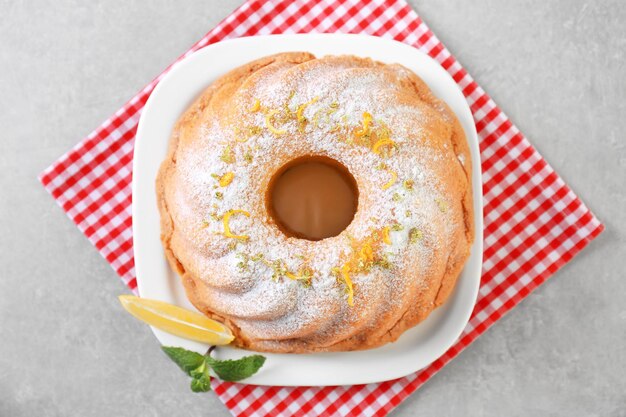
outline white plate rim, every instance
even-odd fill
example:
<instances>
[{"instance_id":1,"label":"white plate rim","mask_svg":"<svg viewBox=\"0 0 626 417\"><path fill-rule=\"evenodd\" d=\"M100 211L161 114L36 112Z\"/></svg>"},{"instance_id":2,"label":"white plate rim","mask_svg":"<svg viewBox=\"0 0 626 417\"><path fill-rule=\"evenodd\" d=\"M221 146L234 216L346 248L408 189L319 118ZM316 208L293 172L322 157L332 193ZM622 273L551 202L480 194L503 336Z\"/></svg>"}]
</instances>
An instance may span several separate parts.
<instances>
[{"instance_id":1,"label":"white plate rim","mask_svg":"<svg viewBox=\"0 0 626 417\"><path fill-rule=\"evenodd\" d=\"M411 46L384 38L351 34L299 34L246 37L227 40L202 48L174 65L158 83L142 110L136 135L133 160L132 211L135 266L138 290L142 297L158 299L191 308L180 283L165 261L160 241L160 226L154 186L156 171L164 158L172 127L179 115L212 80L229 70L259 57L286 51L307 51L319 55L352 54L390 63L401 63L419 74L438 97L443 98L457 115L465 131L472 155L475 238L471 253L454 291L447 303L433 312L428 319L403 334L397 342L367 351L307 354L264 354L268 359L262 370L242 383L273 386L325 386L363 384L392 380L411 374L427 366L446 352L461 335L469 320L477 297L481 277L483 240L482 187L477 133L469 106L454 80L436 61ZM206 350L206 346L151 328L161 344L180 346L200 352ZM236 348L226 347L219 349L219 358L237 358L251 353ZM193 81L204 77L204 83Z\"/></svg>"}]
</instances>

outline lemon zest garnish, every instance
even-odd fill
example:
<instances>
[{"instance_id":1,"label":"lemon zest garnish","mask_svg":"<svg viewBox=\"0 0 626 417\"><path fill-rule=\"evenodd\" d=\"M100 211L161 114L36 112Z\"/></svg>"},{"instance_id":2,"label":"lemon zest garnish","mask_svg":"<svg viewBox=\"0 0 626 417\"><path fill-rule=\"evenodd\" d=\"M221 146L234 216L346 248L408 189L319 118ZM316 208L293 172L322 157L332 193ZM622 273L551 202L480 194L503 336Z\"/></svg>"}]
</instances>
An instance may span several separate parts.
<instances>
[{"instance_id":1,"label":"lemon zest garnish","mask_svg":"<svg viewBox=\"0 0 626 417\"><path fill-rule=\"evenodd\" d=\"M381 239L384 243L391 244L389 234L390 226L382 229L372 231L370 235L363 240L358 241L353 238L349 237L352 252L348 256L347 260L341 266L331 269L337 278L338 282L345 284L345 289L348 296L348 305L354 306L354 290L352 281L350 275L352 273L368 273L373 266L390 267L385 255L380 253L379 246Z\"/></svg>"},{"instance_id":2,"label":"lemon zest garnish","mask_svg":"<svg viewBox=\"0 0 626 417\"><path fill-rule=\"evenodd\" d=\"M347 263L341 267L341 275L346 285L347 292L348 296L347 302L350 307L354 306L354 300L353 298L354 294L352 281L349 274L350 270L350 265Z\"/></svg>"},{"instance_id":3,"label":"lemon zest garnish","mask_svg":"<svg viewBox=\"0 0 626 417\"><path fill-rule=\"evenodd\" d=\"M230 227L229 221L231 216L235 214L242 214L246 216L246 217L250 217L250 213L246 211L242 210L233 210L231 209L226 212L223 217L224 236L231 238L242 240L246 240L250 237L246 235L236 235L231 232Z\"/></svg>"},{"instance_id":4,"label":"lemon zest garnish","mask_svg":"<svg viewBox=\"0 0 626 417\"><path fill-rule=\"evenodd\" d=\"M435 201L439 209L442 213L446 213L448 209L448 205L447 202L441 199L436 199Z\"/></svg>"},{"instance_id":5,"label":"lemon zest garnish","mask_svg":"<svg viewBox=\"0 0 626 417\"><path fill-rule=\"evenodd\" d=\"M382 229L383 242L386 244L392 244L389 233L390 228L391 227L387 226Z\"/></svg>"},{"instance_id":6,"label":"lemon zest garnish","mask_svg":"<svg viewBox=\"0 0 626 417\"><path fill-rule=\"evenodd\" d=\"M296 112L296 116L298 123L302 123L307 120L306 119L303 114L305 110L308 105L313 104L318 101L319 97L314 97L313 99L308 102L302 104L298 107Z\"/></svg>"},{"instance_id":7,"label":"lemon zest garnish","mask_svg":"<svg viewBox=\"0 0 626 417\"><path fill-rule=\"evenodd\" d=\"M388 139L390 135L390 130L386 124L381 120L377 118L376 123L378 127L377 132L376 132L378 137L382 139Z\"/></svg>"},{"instance_id":8,"label":"lemon zest garnish","mask_svg":"<svg viewBox=\"0 0 626 417\"><path fill-rule=\"evenodd\" d=\"M397 178L397 173L394 171L388 169L387 172L391 175L391 179L385 184L382 187L383 190L385 190L389 188L396 182Z\"/></svg>"},{"instance_id":9,"label":"lemon zest garnish","mask_svg":"<svg viewBox=\"0 0 626 417\"><path fill-rule=\"evenodd\" d=\"M221 187L225 187L227 186L233 181L234 177L234 173L232 172L226 172L219 180L219 184Z\"/></svg>"},{"instance_id":10,"label":"lemon zest garnish","mask_svg":"<svg viewBox=\"0 0 626 417\"><path fill-rule=\"evenodd\" d=\"M331 115L339 110L339 105L336 101L330 104L329 108L319 108L314 114L312 120L312 124L317 128L320 124L320 116L324 117L323 123L330 123L330 115ZM343 121L347 124L347 119ZM346 117L348 116L343 116Z\"/></svg>"},{"instance_id":11,"label":"lemon zest garnish","mask_svg":"<svg viewBox=\"0 0 626 417\"><path fill-rule=\"evenodd\" d=\"M370 133L370 125L372 121L372 116L369 112L364 112L363 115L362 129L355 131L355 135L359 138L365 136Z\"/></svg>"},{"instance_id":12,"label":"lemon zest garnish","mask_svg":"<svg viewBox=\"0 0 626 417\"><path fill-rule=\"evenodd\" d=\"M253 105L250 109L250 112L254 113L260 110L261 109L260 100L258 99L256 99Z\"/></svg>"},{"instance_id":13,"label":"lemon zest garnish","mask_svg":"<svg viewBox=\"0 0 626 417\"><path fill-rule=\"evenodd\" d=\"M234 153L231 148L228 144L224 149L221 155L220 159L224 162L229 164L235 162L235 157Z\"/></svg>"},{"instance_id":14,"label":"lemon zest garnish","mask_svg":"<svg viewBox=\"0 0 626 417\"><path fill-rule=\"evenodd\" d=\"M422 239L423 235L423 234L419 229L413 228L409 230L409 242L411 243L415 243Z\"/></svg>"},{"instance_id":15,"label":"lemon zest garnish","mask_svg":"<svg viewBox=\"0 0 626 417\"><path fill-rule=\"evenodd\" d=\"M390 156L392 151L396 148L396 143L390 139L391 132L387 125L380 119L374 119L370 113L364 111L361 123L351 129L351 134L344 140L348 144L355 144L366 147L377 154L385 157ZM380 148L390 146L389 152L385 152Z\"/></svg>"},{"instance_id":16,"label":"lemon zest garnish","mask_svg":"<svg viewBox=\"0 0 626 417\"><path fill-rule=\"evenodd\" d=\"M243 137L243 139L242 140L241 133L242 133L240 128L236 127L233 130L235 142L246 142L248 139L248 137Z\"/></svg>"},{"instance_id":17,"label":"lemon zest garnish","mask_svg":"<svg viewBox=\"0 0 626 417\"><path fill-rule=\"evenodd\" d=\"M313 274L310 268L306 267L303 267L295 274L287 270L284 274L288 279L296 281L302 281L306 284L310 284L310 279L312 278L312 274Z\"/></svg>"},{"instance_id":18,"label":"lemon zest garnish","mask_svg":"<svg viewBox=\"0 0 626 417\"><path fill-rule=\"evenodd\" d=\"M254 262L257 262L265 258L263 253L257 253L257 254L250 257L250 260Z\"/></svg>"},{"instance_id":19,"label":"lemon zest garnish","mask_svg":"<svg viewBox=\"0 0 626 417\"><path fill-rule=\"evenodd\" d=\"M363 263L367 262L372 261L374 257L373 254L373 250L369 241L362 246L362 247L360 251L360 256L359 261L363 262Z\"/></svg>"},{"instance_id":20,"label":"lemon zest garnish","mask_svg":"<svg viewBox=\"0 0 626 417\"><path fill-rule=\"evenodd\" d=\"M380 155L380 148L384 146L395 146L395 142L390 139L380 139L373 145L372 150L376 154Z\"/></svg>"},{"instance_id":21,"label":"lemon zest garnish","mask_svg":"<svg viewBox=\"0 0 626 417\"><path fill-rule=\"evenodd\" d=\"M250 258L254 261L261 261L273 270L272 281L278 282L283 277L287 278L293 281L299 281L306 287L310 286L313 275L313 270L306 266L300 268L296 274L288 270L286 264L280 259L272 261L264 259L262 255L257 255L257 258Z\"/></svg>"},{"instance_id":22,"label":"lemon zest garnish","mask_svg":"<svg viewBox=\"0 0 626 417\"><path fill-rule=\"evenodd\" d=\"M283 129L278 129L273 125L272 120L275 115L279 113L279 110L274 109L276 110L271 110L265 117L265 123L268 129L273 133L277 135L281 135L287 132Z\"/></svg>"},{"instance_id":23,"label":"lemon zest garnish","mask_svg":"<svg viewBox=\"0 0 626 417\"><path fill-rule=\"evenodd\" d=\"M319 109L314 113L313 117L312 122L315 128L319 127L319 118L322 111L322 109Z\"/></svg>"}]
</instances>

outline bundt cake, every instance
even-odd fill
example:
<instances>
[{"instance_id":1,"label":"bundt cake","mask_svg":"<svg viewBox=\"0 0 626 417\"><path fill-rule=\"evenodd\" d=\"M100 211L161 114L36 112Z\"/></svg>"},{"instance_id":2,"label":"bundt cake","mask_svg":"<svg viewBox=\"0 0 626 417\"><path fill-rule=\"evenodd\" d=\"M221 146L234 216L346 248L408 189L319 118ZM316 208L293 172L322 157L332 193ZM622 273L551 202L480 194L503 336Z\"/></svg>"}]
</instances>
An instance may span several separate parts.
<instances>
[{"instance_id":1,"label":"bundt cake","mask_svg":"<svg viewBox=\"0 0 626 417\"><path fill-rule=\"evenodd\" d=\"M156 179L164 249L170 265L180 276L190 301L203 313L227 324L236 336L234 344L251 350L277 352L343 351L373 348L392 341L424 319L448 298L469 254L473 238L473 224L470 153L462 127L449 107L435 96L419 77L401 65L391 65L353 56L326 56L319 59L308 53L293 52L264 57L229 72L211 84L180 118L172 133L168 154Z\"/></svg>"}]
</instances>

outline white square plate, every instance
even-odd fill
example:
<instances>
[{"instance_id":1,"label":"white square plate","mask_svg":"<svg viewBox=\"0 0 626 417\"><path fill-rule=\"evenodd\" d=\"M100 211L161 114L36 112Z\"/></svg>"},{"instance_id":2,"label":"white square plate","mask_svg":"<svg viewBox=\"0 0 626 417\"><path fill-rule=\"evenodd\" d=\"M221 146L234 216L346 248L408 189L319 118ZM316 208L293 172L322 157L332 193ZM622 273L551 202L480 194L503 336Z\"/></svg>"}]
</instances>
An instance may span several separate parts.
<instances>
[{"instance_id":1,"label":"white square plate","mask_svg":"<svg viewBox=\"0 0 626 417\"><path fill-rule=\"evenodd\" d=\"M155 88L143 110L136 136L133 166L133 203L132 207L135 265L139 292L142 297L161 300L192 309L179 279L166 262L160 240L160 227L155 190L155 179L160 165L165 157L171 132L178 118L199 94L217 78L232 69L260 57L285 51L308 51L318 56L348 54L371 58L385 63L400 63L418 74L438 97L444 100L457 115L465 131L472 153L475 225L476 234L470 257L452 295L445 305L433 312L427 320L406 332L394 343L372 350L352 352L306 354L264 354L267 358L265 366L255 375L243 382L252 384L288 386L309 386L362 384L395 379L412 373L428 365L444 353L457 340L468 321L474 306L480 282L482 258L482 194L479 148L474 122L468 105L454 80L438 63L413 47L394 41L368 36L337 34L312 34L308 35L280 35L234 39L208 46L194 53L174 66ZM208 347L153 329L161 344L177 346L204 352ZM249 352L226 346L217 350L219 358L237 358Z\"/></svg>"}]
</instances>

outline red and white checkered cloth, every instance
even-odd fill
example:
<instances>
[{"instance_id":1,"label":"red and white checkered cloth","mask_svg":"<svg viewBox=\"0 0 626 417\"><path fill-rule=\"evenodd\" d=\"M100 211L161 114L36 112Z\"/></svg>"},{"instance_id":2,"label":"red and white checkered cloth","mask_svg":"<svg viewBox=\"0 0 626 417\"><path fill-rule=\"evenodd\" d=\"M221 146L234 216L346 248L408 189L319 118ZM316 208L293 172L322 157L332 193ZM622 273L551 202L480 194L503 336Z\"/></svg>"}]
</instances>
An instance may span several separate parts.
<instances>
[{"instance_id":1,"label":"red and white checkered cloth","mask_svg":"<svg viewBox=\"0 0 626 417\"><path fill-rule=\"evenodd\" d=\"M180 59L205 46L228 38L263 34L325 32L363 33L394 39L414 46L437 60L452 76L464 93L473 113L480 141L484 202L484 265L478 300L470 321L456 344L427 368L399 380L367 385L332 387L265 387L213 381L213 389L235 416L340 415L386 415L550 276L571 259L603 230L603 226L568 187L489 97L467 73L404 0L274 0L249 0L199 41ZM115 270L132 291L136 292L131 221L131 180L134 136L141 110L153 89L168 68L90 135L41 174L40 181Z\"/></svg>"}]
</instances>

